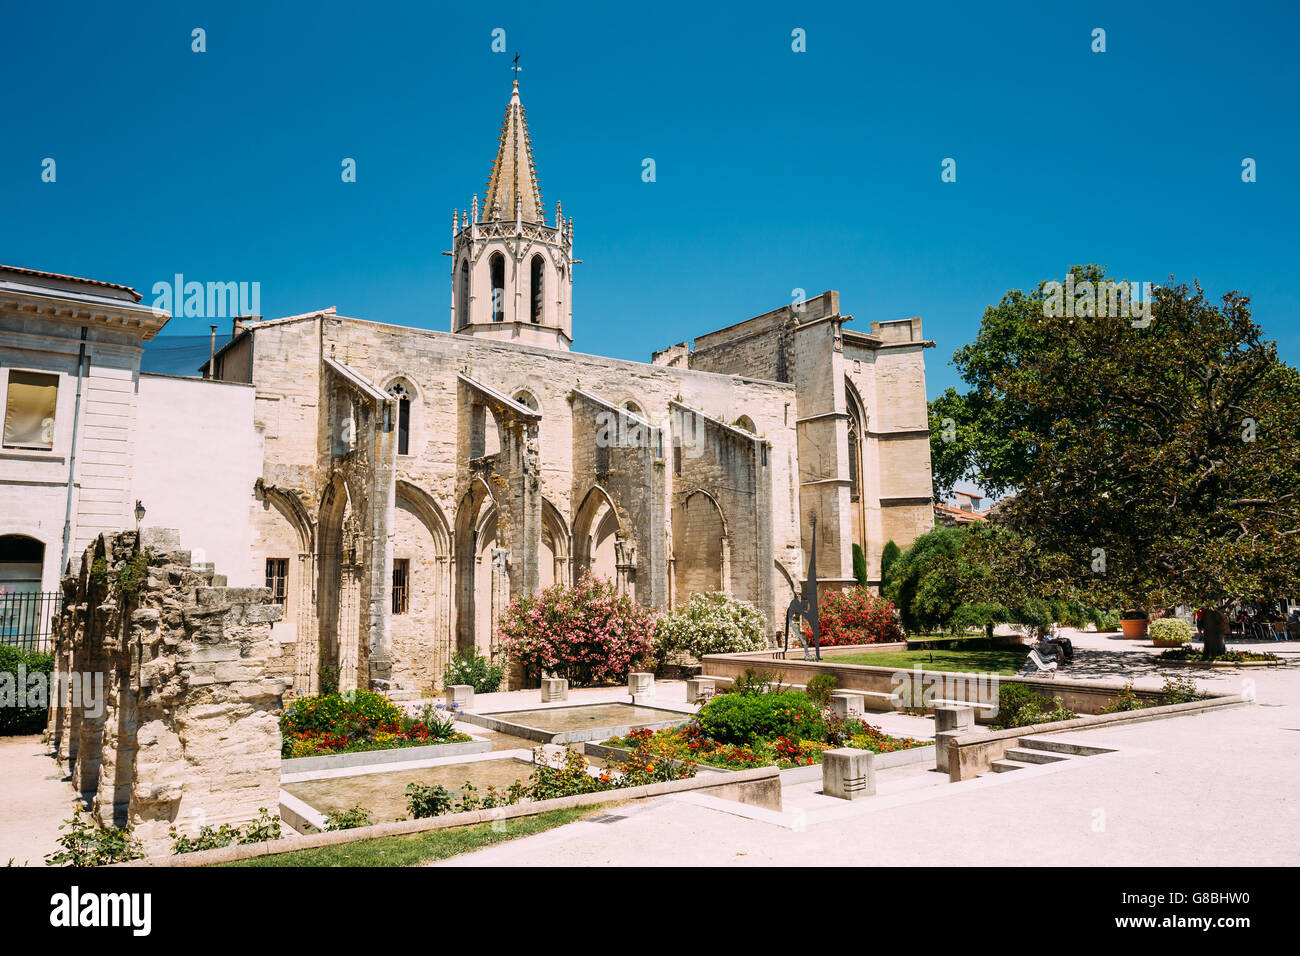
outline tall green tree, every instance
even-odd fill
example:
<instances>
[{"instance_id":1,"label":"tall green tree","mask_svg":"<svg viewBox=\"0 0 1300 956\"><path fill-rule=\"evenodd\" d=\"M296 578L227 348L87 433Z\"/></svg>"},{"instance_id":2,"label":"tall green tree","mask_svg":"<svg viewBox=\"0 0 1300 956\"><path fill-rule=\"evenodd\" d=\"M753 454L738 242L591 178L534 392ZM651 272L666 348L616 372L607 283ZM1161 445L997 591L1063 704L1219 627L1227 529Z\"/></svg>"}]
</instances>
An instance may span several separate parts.
<instances>
[{"instance_id":1,"label":"tall green tree","mask_svg":"<svg viewBox=\"0 0 1300 956\"><path fill-rule=\"evenodd\" d=\"M1279 360L1275 344L1263 338L1245 296L1232 291L1212 306L1197 287L1173 284L1157 289L1149 322L1124 315L1053 312L1043 291L1010 294L986 314L979 337L954 358L972 390L950 403L964 418L953 457L965 461L986 489L1015 492L1000 508L1000 518L1025 547L1014 556L1025 565L1014 570L1022 584L1087 593L1096 604L1144 608L1186 603L1208 608L1206 655L1222 653L1227 624L1223 611L1235 600L1267 604L1295 585L1300 556L1300 373ZM1102 282L1101 269L1075 269L1076 281Z\"/></svg>"}]
</instances>

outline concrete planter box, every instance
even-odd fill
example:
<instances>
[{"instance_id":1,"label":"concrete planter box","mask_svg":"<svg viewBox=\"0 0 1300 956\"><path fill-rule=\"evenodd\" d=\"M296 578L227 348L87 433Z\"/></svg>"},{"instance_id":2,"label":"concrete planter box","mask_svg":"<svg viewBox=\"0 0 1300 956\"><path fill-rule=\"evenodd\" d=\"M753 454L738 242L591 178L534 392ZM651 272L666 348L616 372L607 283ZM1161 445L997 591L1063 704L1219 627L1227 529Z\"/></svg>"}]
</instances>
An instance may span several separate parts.
<instances>
[{"instance_id":1,"label":"concrete planter box","mask_svg":"<svg viewBox=\"0 0 1300 956\"><path fill-rule=\"evenodd\" d=\"M485 738L474 737L469 741L454 742L424 746L417 746L297 758L281 759L281 775L366 766L421 761L440 757L457 756L490 752L492 748L491 742Z\"/></svg>"},{"instance_id":2,"label":"concrete planter box","mask_svg":"<svg viewBox=\"0 0 1300 956\"><path fill-rule=\"evenodd\" d=\"M875 755L874 765L878 770L918 763L928 762L933 759L934 747L925 746ZM822 775L821 764L793 767L778 771L783 785L820 780ZM621 763L631 755L631 751L623 748L610 747L602 744L586 743L583 748L586 755ZM715 767L697 763L698 773L718 773L729 774L743 772L738 769ZM673 765L680 766L682 761L672 760Z\"/></svg>"},{"instance_id":3,"label":"concrete planter box","mask_svg":"<svg viewBox=\"0 0 1300 956\"><path fill-rule=\"evenodd\" d=\"M254 844L238 844L211 850L176 855L170 854L112 865L118 867L191 867L238 861L261 856L342 844L381 837L405 835L531 816L550 810L576 808L608 803L650 798L691 791L781 812L780 778L774 768L755 768L727 776L707 775L685 780L661 782L628 789L597 792L533 802L523 802L505 807L441 815L437 817L399 821L340 831L287 837L277 841Z\"/></svg>"},{"instance_id":4,"label":"concrete planter box","mask_svg":"<svg viewBox=\"0 0 1300 956\"><path fill-rule=\"evenodd\" d=\"M837 663L833 660L814 661L794 660L762 660L755 655L737 654L706 655L704 666L709 674L734 678L740 676L746 668L762 668L786 684L805 686L810 678L820 673L831 673L837 678L837 689L891 696L898 690L900 675L910 681L933 682L938 700L967 700L980 675L955 672L881 667L857 664ZM1121 683L1108 684L1051 677L996 676L996 685L1023 684L1049 699L1060 697L1064 706L1080 714L1097 714L1124 689ZM1157 701L1160 691L1139 689L1135 695L1145 701ZM979 723L991 723L996 720L977 707L976 718Z\"/></svg>"}]
</instances>

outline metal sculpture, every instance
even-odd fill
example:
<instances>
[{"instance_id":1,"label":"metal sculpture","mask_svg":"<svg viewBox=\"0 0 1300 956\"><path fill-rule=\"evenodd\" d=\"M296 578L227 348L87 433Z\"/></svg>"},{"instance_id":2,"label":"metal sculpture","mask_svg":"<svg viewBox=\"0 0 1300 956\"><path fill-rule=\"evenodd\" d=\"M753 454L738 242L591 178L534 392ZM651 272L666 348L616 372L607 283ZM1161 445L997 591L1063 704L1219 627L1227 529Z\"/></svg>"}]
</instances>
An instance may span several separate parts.
<instances>
[{"instance_id":1,"label":"metal sculpture","mask_svg":"<svg viewBox=\"0 0 1300 956\"><path fill-rule=\"evenodd\" d=\"M812 521L812 542L807 579L803 582L801 596L793 599L787 608L785 628L784 650L788 650L790 630L793 618L798 615L808 626L812 643L812 648L804 637L802 625L796 632L805 653L805 659L820 660L820 627L818 613L816 562L816 517Z\"/></svg>"}]
</instances>

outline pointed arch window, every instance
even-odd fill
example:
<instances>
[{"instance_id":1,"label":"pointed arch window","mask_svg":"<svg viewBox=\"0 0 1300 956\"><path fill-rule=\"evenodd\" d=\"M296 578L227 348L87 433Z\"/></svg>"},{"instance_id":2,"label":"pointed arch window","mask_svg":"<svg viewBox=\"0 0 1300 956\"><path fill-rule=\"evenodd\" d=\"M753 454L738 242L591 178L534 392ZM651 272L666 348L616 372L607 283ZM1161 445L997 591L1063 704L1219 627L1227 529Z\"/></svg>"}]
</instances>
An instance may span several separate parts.
<instances>
[{"instance_id":1,"label":"pointed arch window","mask_svg":"<svg viewBox=\"0 0 1300 956\"><path fill-rule=\"evenodd\" d=\"M544 257L540 254L535 254L531 259L530 276L531 304L530 314L531 322L537 324L541 323L544 312Z\"/></svg>"},{"instance_id":2,"label":"pointed arch window","mask_svg":"<svg viewBox=\"0 0 1300 956\"><path fill-rule=\"evenodd\" d=\"M501 253L493 253L489 261L490 280L492 291L492 322L504 322L505 280L505 259Z\"/></svg>"},{"instance_id":3,"label":"pointed arch window","mask_svg":"<svg viewBox=\"0 0 1300 956\"><path fill-rule=\"evenodd\" d=\"M464 259L461 264L459 278L459 289L457 301L457 328L464 328L468 323L470 274L468 259Z\"/></svg>"},{"instance_id":4,"label":"pointed arch window","mask_svg":"<svg viewBox=\"0 0 1300 956\"><path fill-rule=\"evenodd\" d=\"M854 502L858 501L860 497L859 478L859 428L856 416L850 414L848 424L848 463L850 500Z\"/></svg>"},{"instance_id":5,"label":"pointed arch window","mask_svg":"<svg viewBox=\"0 0 1300 956\"><path fill-rule=\"evenodd\" d=\"M408 388L400 382L389 388L389 394L397 400L397 431L396 442L398 455L408 455L410 442L411 394Z\"/></svg>"}]
</instances>

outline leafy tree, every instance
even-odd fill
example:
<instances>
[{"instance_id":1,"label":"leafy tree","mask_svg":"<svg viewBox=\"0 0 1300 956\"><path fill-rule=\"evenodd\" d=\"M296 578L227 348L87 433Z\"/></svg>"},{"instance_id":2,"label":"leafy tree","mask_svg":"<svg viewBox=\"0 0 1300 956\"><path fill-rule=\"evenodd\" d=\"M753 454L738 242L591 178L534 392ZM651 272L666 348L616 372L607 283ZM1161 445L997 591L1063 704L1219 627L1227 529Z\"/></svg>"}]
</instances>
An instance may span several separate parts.
<instances>
[{"instance_id":1,"label":"leafy tree","mask_svg":"<svg viewBox=\"0 0 1300 956\"><path fill-rule=\"evenodd\" d=\"M948 627L960 601L961 578L960 555L965 532L962 528L938 527L920 537L890 565L889 580L883 591L897 605L904 628L910 633L923 633Z\"/></svg>"},{"instance_id":2,"label":"leafy tree","mask_svg":"<svg viewBox=\"0 0 1300 956\"><path fill-rule=\"evenodd\" d=\"M901 549L892 539L887 542L882 551L881 558L881 576L882 586L888 581L890 570L902 553Z\"/></svg>"},{"instance_id":3,"label":"leafy tree","mask_svg":"<svg viewBox=\"0 0 1300 956\"><path fill-rule=\"evenodd\" d=\"M979 337L954 357L972 391L949 402L963 418L950 456L964 460L986 489L1016 492L1000 508L999 521L1017 536L991 567L999 586L1038 589L1043 598L1085 595L1103 606L1145 608L1191 603L1208 608L1205 654L1223 653L1227 623L1223 611L1236 600L1267 605L1294 582L1300 555L1300 373L1278 360L1276 344L1263 338L1244 295L1229 291L1218 306L1208 303L1199 287L1173 284L1157 289L1149 323L1121 315L1053 314L1043 293L1009 292L998 307L986 311ZM1076 282L1104 280L1099 267L1076 267Z\"/></svg>"}]
</instances>

